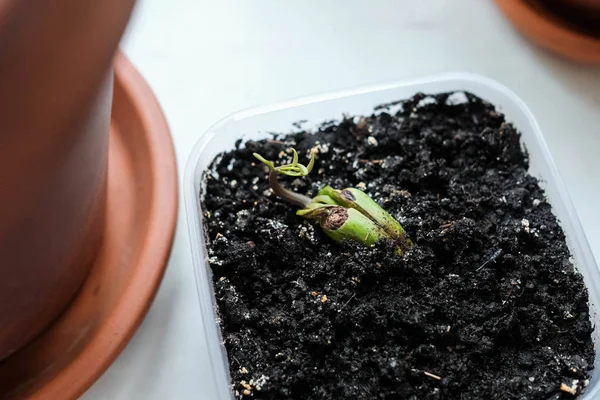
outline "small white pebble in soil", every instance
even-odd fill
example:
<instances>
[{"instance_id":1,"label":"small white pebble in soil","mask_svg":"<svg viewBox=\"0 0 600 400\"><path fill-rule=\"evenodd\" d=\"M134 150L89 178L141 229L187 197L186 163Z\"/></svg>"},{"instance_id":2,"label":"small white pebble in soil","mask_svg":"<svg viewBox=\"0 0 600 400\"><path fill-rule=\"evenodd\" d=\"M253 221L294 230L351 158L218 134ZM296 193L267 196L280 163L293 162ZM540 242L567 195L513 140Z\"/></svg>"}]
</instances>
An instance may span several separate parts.
<instances>
[{"instance_id":1,"label":"small white pebble in soil","mask_svg":"<svg viewBox=\"0 0 600 400\"><path fill-rule=\"evenodd\" d=\"M361 190L365 190L366 188L366 184L363 182L359 182L356 186L357 188Z\"/></svg>"},{"instance_id":2,"label":"small white pebble in soil","mask_svg":"<svg viewBox=\"0 0 600 400\"><path fill-rule=\"evenodd\" d=\"M280 232L288 228L288 226L281 222L276 220L269 220L268 224L277 232Z\"/></svg>"},{"instance_id":3,"label":"small white pebble in soil","mask_svg":"<svg viewBox=\"0 0 600 400\"><path fill-rule=\"evenodd\" d=\"M570 386L564 383L561 384L560 389L560 390L571 394L574 395L577 393L578 383L580 381L576 380L573 380L572 384Z\"/></svg>"},{"instance_id":4,"label":"small white pebble in soil","mask_svg":"<svg viewBox=\"0 0 600 400\"><path fill-rule=\"evenodd\" d=\"M446 104L451 105L464 104L469 102L468 98L464 92L455 92L448 96L446 100Z\"/></svg>"},{"instance_id":5,"label":"small white pebble in soil","mask_svg":"<svg viewBox=\"0 0 600 400\"><path fill-rule=\"evenodd\" d=\"M269 189L264 190L262 194L265 197L270 197L273 192L271 188L267 188Z\"/></svg>"},{"instance_id":6,"label":"small white pebble in soil","mask_svg":"<svg viewBox=\"0 0 600 400\"><path fill-rule=\"evenodd\" d=\"M528 378L530 382L534 382L535 381L535 377L531 376L533 377L530 377Z\"/></svg>"},{"instance_id":7,"label":"small white pebble in soil","mask_svg":"<svg viewBox=\"0 0 600 400\"><path fill-rule=\"evenodd\" d=\"M432 97L425 97L418 102L417 107L422 107L431 104L435 104L436 102L436 100Z\"/></svg>"},{"instance_id":8,"label":"small white pebble in soil","mask_svg":"<svg viewBox=\"0 0 600 400\"><path fill-rule=\"evenodd\" d=\"M214 257L210 257L208 260L211 265L214 265L219 266L223 264L223 261L218 259L216 256L212 256Z\"/></svg>"},{"instance_id":9,"label":"small white pebble in soil","mask_svg":"<svg viewBox=\"0 0 600 400\"><path fill-rule=\"evenodd\" d=\"M313 226L309 224L303 224L300 228L298 236L308 240L312 242L315 240L315 232Z\"/></svg>"},{"instance_id":10,"label":"small white pebble in soil","mask_svg":"<svg viewBox=\"0 0 600 400\"><path fill-rule=\"evenodd\" d=\"M264 375L262 375L257 379L256 380L255 379L254 386L257 391L261 391L263 386L266 384L269 379L270 378Z\"/></svg>"},{"instance_id":11,"label":"small white pebble in soil","mask_svg":"<svg viewBox=\"0 0 600 400\"><path fill-rule=\"evenodd\" d=\"M246 374L248 373L248 369L247 371L246 367L242 367L240 370L240 373L242 374Z\"/></svg>"},{"instance_id":12,"label":"small white pebble in soil","mask_svg":"<svg viewBox=\"0 0 600 400\"><path fill-rule=\"evenodd\" d=\"M232 171L233 170L234 162L235 164L235 160L233 157L228 164L226 168L228 171Z\"/></svg>"},{"instance_id":13,"label":"small white pebble in soil","mask_svg":"<svg viewBox=\"0 0 600 400\"><path fill-rule=\"evenodd\" d=\"M230 184L231 187L234 188L237 186L237 179L236 181L235 179L231 181Z\"/></svg>"},{"instance_id":14,"label":"small white pebble in soil","mask_svg":"<svg viewBox=\"0 0 600 400\"><path fill-rule=\"evenodd\" d=\"M255 191L259 190L258 189L258 186L257 185L253 185L252 189Z\"/></svg>"},{"instance_id":15,"label":"small white pebble in soil","mask_svg":"<svg viewBox=\"0 0 600 400\"><path fill-rule=\"evenodd\" d=\"M540 205L541 201L538 199L534 199L533 202L533 206L536 207Z\"/></svg>"},{"instance_id":16,"label":"small white pebble in soil","mask_svg":"<svg viewBox=\"0 0 600 400\"><path fill-rule=\"evenodd\" d=\"M372 146L378 146L378 141L373 136L369 136L367 139L368 144Z\"/></svg>"},{"instance_id":17,"label":"small white pebble in soil","mask_svg":"<svg viewBox=\"0 0 600 400\"><path fill-rule=\"evenodd\" d=\"M525 219L522 219L521 221L521 225L522 225L525 232L530 233L530 224L529 220Z\"/></svg>"},{"instance_id":18,"label":"small white pebble in soil","mask_svg":"<svg viewBox=\"0 0 600 400\"><path fill-rule=\"evenodd\" d=\"M240 383L245 389L250 390L252 389L252 386L249 384L244 380L243 379Z\"/></svg>"},{"instance_id":19,"label":"small white pebble in soil","mask_svg":"<svg viewBox=\"0 0 600 400\"><path fill-rule=\"evenodd\" d=\"M327 144L319 144L317 147L319 152L323 154L325 154L329 152L329 145Z\"/></svg>"}]
</instances>

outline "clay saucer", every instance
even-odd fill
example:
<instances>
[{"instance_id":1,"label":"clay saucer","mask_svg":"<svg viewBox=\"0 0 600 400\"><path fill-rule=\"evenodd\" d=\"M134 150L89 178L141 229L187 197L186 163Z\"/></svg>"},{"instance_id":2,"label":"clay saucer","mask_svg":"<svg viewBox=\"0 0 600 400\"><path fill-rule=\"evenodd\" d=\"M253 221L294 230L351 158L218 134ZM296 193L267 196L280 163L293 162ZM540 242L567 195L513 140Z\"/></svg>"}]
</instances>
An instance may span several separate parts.
<instances>
[{"instance_id":1,"label":"clay saucer","mask_svg":"<svg viewBox=\"0 0 600 400\"><path fill-rule=\"evenodd\" d=\"M115 79L110 138L107 215L103 246L87 280L76 298L66 311L42 334L25 348L0 363L0 398L57 399L74 399L81 395L109 366L131 338L147 312L161 281L169 256L175 229L178 203L176 161L169 130L159 105L145 81L123 54L117 54L115 61Z\"/></svg>"},{"instance_id":2,"label":"clay saucer","mask_svg":"<svg viewBox=\"0 0 600 400\"><path fill-rule=\"evenodd\" d=\"M564 57L587 64L600 65L600 37L596 37L586 33L575 26L564 20L544 6L544 2L535 0L496 0L497 5L519 31L526 37L539 45Z\"/></svg>"}]
</instances>

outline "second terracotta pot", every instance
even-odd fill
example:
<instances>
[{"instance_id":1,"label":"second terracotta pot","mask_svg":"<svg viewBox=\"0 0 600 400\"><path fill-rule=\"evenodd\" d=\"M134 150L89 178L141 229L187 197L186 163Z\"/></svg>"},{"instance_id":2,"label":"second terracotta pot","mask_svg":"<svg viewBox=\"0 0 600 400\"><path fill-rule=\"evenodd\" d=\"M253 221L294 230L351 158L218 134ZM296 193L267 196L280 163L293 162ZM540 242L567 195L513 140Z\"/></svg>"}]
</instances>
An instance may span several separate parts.
<instances>
[{"instance_id":1,"label":"second terracotta pot","mask_svg":"<svg viewBox=\"0 0 600 400\"><path fill-rule=\"evenodd\" d=\"M544 5L553 12L575 28L580 30L585 33L597 37L600 33L600 0L546 0L538 4Z\"/></svg>"}]
</instances>

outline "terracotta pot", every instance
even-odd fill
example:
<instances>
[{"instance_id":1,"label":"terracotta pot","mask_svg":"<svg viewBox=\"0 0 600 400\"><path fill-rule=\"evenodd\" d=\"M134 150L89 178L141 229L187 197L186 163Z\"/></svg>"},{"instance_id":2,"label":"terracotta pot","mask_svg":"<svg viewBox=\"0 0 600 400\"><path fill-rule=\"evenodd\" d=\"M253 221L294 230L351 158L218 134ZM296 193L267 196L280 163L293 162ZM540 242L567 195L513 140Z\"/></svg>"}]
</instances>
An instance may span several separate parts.
<instances>
[{"instance_id":1,"label":"terracotta pot","mask_svg":"<svg viewBox=\"0 0 600 400\"><path fill-rule=\"evenodd\" d=\"M595 0L494 0L501 10L518 30L530 40L547 49L557 54L575 61L595 65L600 65L600 18L595 10L600 2ZM576 10L589 10L582 13ZM580 8L587 4L588 8ZM594 15L599 17L594 21ZM573 15L580 15L574 19ZM593 2L594 9L590 8Z\"/></svg>"},{"instance_id":2,"label":"terracotta pot","mask_svg":"<svg viewBox=\"0 0 600 400\"><path fill-rule=\"evenodd\" d=\"M550 2L554 3L572 11L581 14L587 14L596 17L600 16L600 0L550 0Z\"/></svg>"},{"instance_id":3,"label":"terracotta pot","mask_svg":"<svg viewBox=\"0 0 600 400\"><path fill-rule=\"evenodd\" d=\"M543 4L552 12L563 19L574 27L581 30L586 33L596 36L600 35L600 0L546 0Z\"/></svg>"},{"instance_id":4,"label":"terracotta pot","mask_svg":"<svg viewBox=\"0 0 600 400\"><path fill-rule=\"evenodd\" d=\"M108 158L108 140L113 81L111 63L135 0L107 0L85 1L76 0L34 1L6 0L0 6L0 119L2 123L0 141L0 360L21 348L54 320L74 296L88 273L102 240Z\"/></svg>"}]
</instances>

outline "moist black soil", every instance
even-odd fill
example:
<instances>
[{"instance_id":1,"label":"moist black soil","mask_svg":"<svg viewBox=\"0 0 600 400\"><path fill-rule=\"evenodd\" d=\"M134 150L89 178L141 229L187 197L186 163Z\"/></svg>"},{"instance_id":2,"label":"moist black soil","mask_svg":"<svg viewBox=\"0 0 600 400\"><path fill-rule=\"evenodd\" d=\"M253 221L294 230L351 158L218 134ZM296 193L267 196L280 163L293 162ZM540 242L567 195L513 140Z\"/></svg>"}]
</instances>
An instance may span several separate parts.
<instances>
[{"instance_id":1,"label":"moist black soil","mask_svg":"<svg viewBox=\"0 0 600 400\"><path fill-rule=\"evenodd\" d=\"M232 389L236 398L289 399L569 399L585 391L594 359L587 291L581 276L574 268L564 235L536 179L528 174L528 156L520 143L520 135L489 102L463 92L428 96L420 94L363 118L357 117L324 124L315 132L297 131L258 142L249 142L217 157L207 174L203 213L221 327L231 369ZM371 248L336 244L317 228L295 215L296 209L276 198L268 188L267 169L251 156L254 151L277 163L291 162L289 147L297 148L303 163L314 147L318 152L315 168L306 179L283 178L284 185L313 197L322 186L361 188L401 222L416 245L401 257L384 244Z\"/></svg>"}]
</instances>

